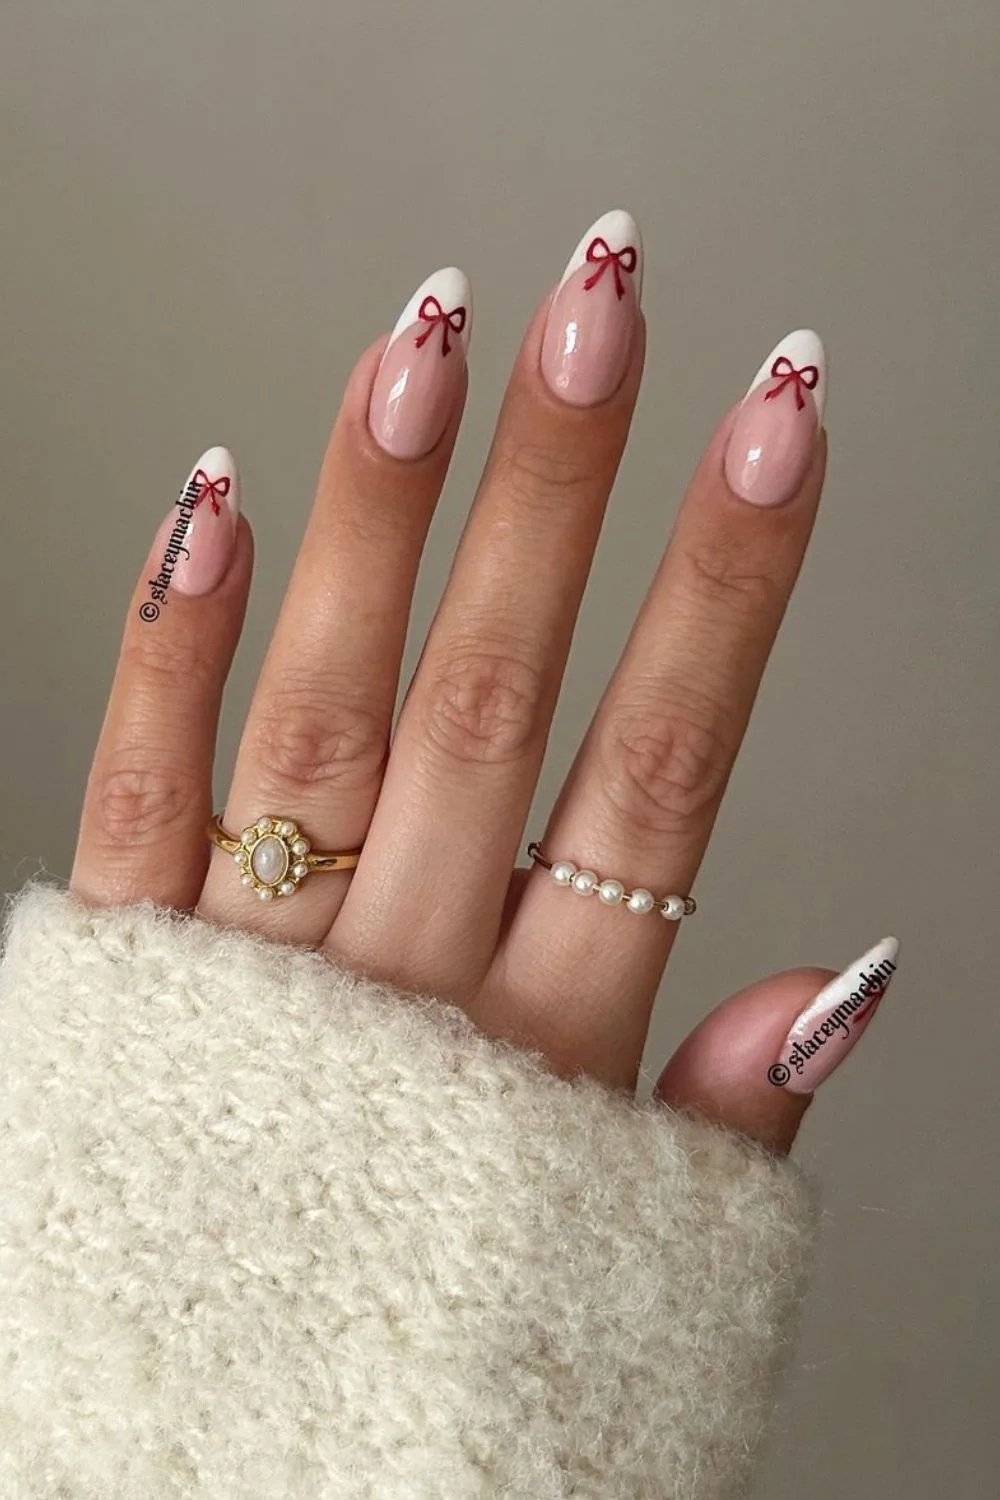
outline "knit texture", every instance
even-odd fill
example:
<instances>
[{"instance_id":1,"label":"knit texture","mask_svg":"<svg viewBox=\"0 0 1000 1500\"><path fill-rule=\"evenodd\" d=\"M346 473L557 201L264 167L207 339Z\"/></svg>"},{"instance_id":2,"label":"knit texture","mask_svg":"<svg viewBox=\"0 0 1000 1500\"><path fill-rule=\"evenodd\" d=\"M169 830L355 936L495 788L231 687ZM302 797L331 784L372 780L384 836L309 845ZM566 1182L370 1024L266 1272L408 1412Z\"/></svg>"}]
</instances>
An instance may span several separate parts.
<instances>
[{"instance_id":1,"label":"knit texture","mask_svg":"<svg viewBox=\"0 0 1000 1500\"><path fill-rule=\"evenodd\" d=\"M484 1037L455 1005L406 995L333 968L322 956L146 906L94 912L63 891L35 884L10 904L0 979L0 1493L4 1500L532 1500L713 1500L742 1494L796 1313L814 1217L812 1194L796 1169L733 1133L580 1078L558 1079L539 1056Z\"/></svg>"}]
</instances>

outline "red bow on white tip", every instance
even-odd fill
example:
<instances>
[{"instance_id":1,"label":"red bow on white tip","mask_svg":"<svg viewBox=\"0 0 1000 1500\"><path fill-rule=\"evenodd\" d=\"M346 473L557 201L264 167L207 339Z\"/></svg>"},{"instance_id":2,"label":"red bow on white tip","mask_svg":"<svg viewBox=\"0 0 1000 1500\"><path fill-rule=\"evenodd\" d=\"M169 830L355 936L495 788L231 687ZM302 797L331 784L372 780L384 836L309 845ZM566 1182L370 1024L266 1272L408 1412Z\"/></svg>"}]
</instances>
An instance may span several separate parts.
<instances>
[{"instance_id":1,"label":"red bow on white tip","mask_svg":"<svg viewBox=\"0 0 1000 1500\"><path fill-rule=\"evenodd\" d=\"M802 410L806 403L801 389L814 390L819 381L819 368L810 364L797 370L787 357L781 355L773 362L769 376L782 380L780 384L767 392L764 399L769 400L776 398L790 382L794 382L797 409Z\"/></svg>"},{"instance_id":2,"label":"red bow on white tip","mask_svg":"<svg viewBox=\"0 0 1000 1500\"><path fill-rule=\"evenodd\" d=\"M604 238L597 236L589 245L586 252L586 260L599 268L584 281L584 290L590 290L601 278L609 267L613 267L616 294L619 301L624 295L625 289L621 274L622 270L631 275L636 269L638 258L635 247L628 245L617 251L612 250Z\"/></svg>"},{"instance_id":3,"label":"red bow on white tip","mask_svg":"<svg viewBox=\"0 0 1000 1500\"><path fill-rule=\"evenodd\" d=\"M459 306L446 313L436 296L428 295L422 300L417 317L430 325L415 339L416 348L420 348L430 337L436 327L441 325L443 330L441 356L445 356L450 352L449 329L460 335L466 324L466 310L464 306Z\"/></svg>"},{"instance_id":4,"label":"red bow on white tip","mask_svg":"<svg viewBox=\"0 0 1000 1500\"><path fill-rule=\"evenodd\" d=\"M221 511L219 500L226 497L230 491L231 483L229 476L223 476L213 481L204 470L199 468L195 471L193 482L199 489L194 501L194 508L198 507L206 498L210 499L211 506L214 514L218 515Z\"/></svg>"}]
</instances>

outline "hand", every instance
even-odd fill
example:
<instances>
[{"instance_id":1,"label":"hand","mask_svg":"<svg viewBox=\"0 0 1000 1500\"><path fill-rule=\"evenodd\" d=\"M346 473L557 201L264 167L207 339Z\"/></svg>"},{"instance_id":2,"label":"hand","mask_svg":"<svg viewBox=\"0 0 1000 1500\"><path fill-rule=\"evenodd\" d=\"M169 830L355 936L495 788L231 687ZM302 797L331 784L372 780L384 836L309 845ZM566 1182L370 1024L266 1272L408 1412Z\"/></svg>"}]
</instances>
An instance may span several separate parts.
<instances>
[{"instance_id":1,"label":"hand","mask_svg":"<svg viewBox=\"0 0 1000 1500\"><path fill-rule=\"evenodd\" d=\"M461 1005L485 1033L540 1050L559 1074L585 1071L614 1088L634 1090L654 999L679 923L559 887L545 869L514 870L580 603L639 388L644 354L639 233L628 215L615 211L593 225L525 333L456 562L390 744L390 730L415 575L464 409L472 307L467 280L455 269L435 273L414 295L393 332L363 354L350 379L323 463L316 500L246 723L222 823L234 835L266 814L294 821L316 850L364 850L354 871L307 874L300 890L261 899L226 852L208 844L213 753L223 686L241 628L253 563L250 527L240 514L236 467L224 448L206 453L159 531L131 602L115 681L87 789L71 887L91 905L152 901L322 951L345 966ZM723 417L694 476L655 580L540 842L546 856L663 896L690 892L815 518L825 466L823 349L814 333L787 337L765 362L746 400ZM790 1052L789 1028L835 974L827 969L795 969L749 987L708 1016L668 1065L656 1092L787 1151L815 1086L870 1020L894 964L891 939L818 1005L856 998L783 1088L767 1072Z\"/></svg>"}]
</instances>

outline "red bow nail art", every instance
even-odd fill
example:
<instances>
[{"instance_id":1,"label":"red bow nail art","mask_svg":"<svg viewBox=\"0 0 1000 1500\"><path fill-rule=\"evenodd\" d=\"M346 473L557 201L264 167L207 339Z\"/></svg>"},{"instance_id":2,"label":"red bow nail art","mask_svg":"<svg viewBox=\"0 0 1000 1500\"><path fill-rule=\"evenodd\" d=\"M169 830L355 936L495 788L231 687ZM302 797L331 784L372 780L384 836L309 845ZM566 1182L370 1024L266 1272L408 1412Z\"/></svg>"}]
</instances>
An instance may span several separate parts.
<instances>
[{"instance_id":1,"label":"red bow nail art","mask_svg":"<svg viewBox=\"0 0 1000 1500\"><path fill-rule=\"evenodd\" d=\"M226 497L230 491L231 483L229 476L222 476L214 482L203 469L198 468L194 473L193 482L197 487L198 491L194 500L194 508L198 507L206 498L210 499L211 506L214 514L219 515L221 511L219 499Z\"/></svg>"},{"instance_id":2,"label":"red bow nail art","mask_svg":"<svg viewBox=\"0 0 1000 1500\"><path fill-rule=\"evenodd\" d=\"M884 980L878 979L878 989L869 992L868 1003L859 1010L853 1018L852 1024L859 1025L872 1016L885 996L887 984Z\"/></svg>"},{"instance_id":3,"label":"red bow nail art","mask_svg":"<svg viewBox=\"0 0 1000 1500\"><path fill-rule=\"evenodd\" d=\"M787 357L781 356L773 362L769 376L781 379L781 384L766 393L764 400L776 399L790 382L794 382L797 409L802 410L806 404L802 391L803 386L810 391L816 388L819 378L819 368L810 364L797 370Z\"/></svg>"},{"instance_id":4,"label":"red bow nail art","mask_svg":"<svg viewBox=\"0 0 1000 1500\"><path fill-rule=\"evenodd\" d=\"M459 306L446 313L441 304L435 296L429 295L423 299L418 312L419 319L429 324L428 328L416 337L415 344L418 349L429 339L435 328L440 324L443 330L441 352L443 357L450 353L449 328L460 335L466 325L466 310L464 306Z\"/></svg>"},{"instance_id":5,"label":"red bow nail art","mask_svg":"<svg viewBox=\"0 0 1000 1500\"><path fill-rule=\"evenodd\" d=\"M598 269L589 276L583 284L584 290L589 290L597 284L609 266L613 266L616 294L619 300L623 297L625 290L621 275L622 270L632 275L636 269L638 257L636 249L629 245L618 251L613 251L603 237L598 236L590 242L586 252L586 261L597 265Z\"/></svg>"}]
</instances>

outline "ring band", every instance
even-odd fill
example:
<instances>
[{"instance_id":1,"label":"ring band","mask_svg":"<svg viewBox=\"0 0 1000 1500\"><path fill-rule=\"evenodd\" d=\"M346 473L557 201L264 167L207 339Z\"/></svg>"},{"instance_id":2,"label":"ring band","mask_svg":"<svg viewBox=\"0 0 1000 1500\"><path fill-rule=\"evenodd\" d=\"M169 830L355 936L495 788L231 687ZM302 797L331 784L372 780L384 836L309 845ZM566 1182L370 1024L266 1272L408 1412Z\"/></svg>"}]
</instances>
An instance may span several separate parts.
<instances>
[{"instance_id":1,"label":"ring band","mask_svg":"<svg viewBox=\"0 0 1000 1500\"><path fill-rule=\"evenodd\" d=\"M527 853L534 863L549 871L554 882L561 886L571 888L581 895L596 894L601 901L610 906L623 904L632 912L643 915L657 908L665 919L675 921L696 911L697 903L692 896L672 895L657 899L648 889L639 888L629 892L619 880L604 879L590 869L580 869L570 861L550 861L542 853L539 844L534 842L528 846Z\"/></svg>"},{"instance_id":2,"label":"ring band","mask_svg":"<svg viewBox=\"0 0 1000 1500\"><path fill-rule=\"evenodd\" d=\"M217 814L211 821L206 831L209 841L230 855L241 871L241 883L252 888L262 901L293 894L308 874L346 870L358 866L361 850L341 852L314 851L294 820L273 816L263 816L243 829L239 836L228 833Z\"/></svg>"}]
</instances>

